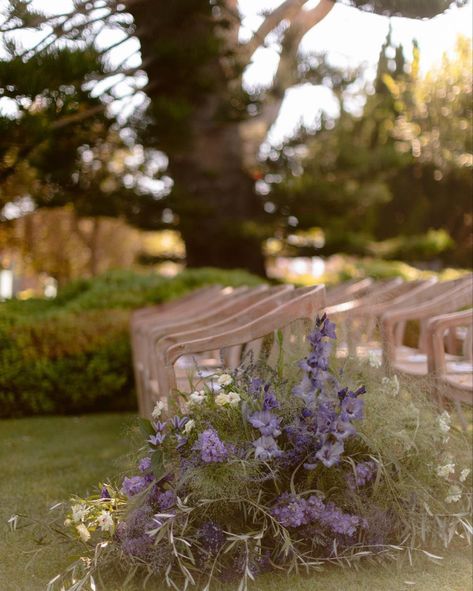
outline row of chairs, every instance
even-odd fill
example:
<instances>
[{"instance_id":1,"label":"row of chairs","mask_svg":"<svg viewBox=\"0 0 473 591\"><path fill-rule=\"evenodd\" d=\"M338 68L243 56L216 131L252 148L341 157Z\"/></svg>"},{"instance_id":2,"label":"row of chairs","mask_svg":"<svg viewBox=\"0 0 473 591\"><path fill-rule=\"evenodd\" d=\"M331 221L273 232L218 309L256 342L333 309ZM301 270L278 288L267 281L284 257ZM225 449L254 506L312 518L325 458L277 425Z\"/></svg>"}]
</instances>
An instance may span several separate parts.
<instances>
[{"instance_id":1,"label":"row of chairs","mask_svg":"<svg viewBox=\"0 0 473 591\"><path fill-rule=\"evenodd\" d=\"M452 398L457 405L463 402L471 403L472 396L471 349L471 310L457 312L472 305L473 281L471 275L454 281L439 282L434 279L407 282L397 279L379 282L369 279L347 282L332 288L322 286L295 288L291 285L230 288L212 286L200 289L176 301L139 310L132 315L131 330L134 369L140 414L149 417L157 399L165 400L174 389L185 390L221 367L235 368L247 354L257 359L264 354L269 361L277 359L279 346L274 334L279 330L285 331L285 340L295 346L295 341L302 332L294 329L298 322L313 323L315 316L325 311L337 324L339 331L337 355L378 356L392 370L416 376L436 374L439 397ZM413 320L418 322L417 346L407 347L404 343L406 328Z\"/></svg>"}]
</instances>

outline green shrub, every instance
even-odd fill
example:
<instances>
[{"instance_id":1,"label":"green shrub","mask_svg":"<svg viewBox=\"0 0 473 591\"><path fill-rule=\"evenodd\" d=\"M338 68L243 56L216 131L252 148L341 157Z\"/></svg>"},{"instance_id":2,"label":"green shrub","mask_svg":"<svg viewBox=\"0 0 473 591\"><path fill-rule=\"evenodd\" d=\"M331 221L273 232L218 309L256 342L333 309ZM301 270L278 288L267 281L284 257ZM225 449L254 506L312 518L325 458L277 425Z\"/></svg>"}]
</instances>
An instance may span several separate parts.
<instances>
[{"instance_id":1,"label":"green shrub","mask_svg":"<svg viewBox=\"0 0 473 591\"><path fill-rule=\"evenodd\" d=\"M130 310L151 304L163 302L180 296L193 289L210 284L233 285L254 285L262 280L243 271L228 271L213 269L185 270L175 278L166 278L156 274L141 274L129 271L107 273L93 280L80 280L69 285L53 300L12 301L0 304L0 417L58 413L65 414L107 410L130 410L136 407L128 330Z\"/></svg>"}]
</instances>

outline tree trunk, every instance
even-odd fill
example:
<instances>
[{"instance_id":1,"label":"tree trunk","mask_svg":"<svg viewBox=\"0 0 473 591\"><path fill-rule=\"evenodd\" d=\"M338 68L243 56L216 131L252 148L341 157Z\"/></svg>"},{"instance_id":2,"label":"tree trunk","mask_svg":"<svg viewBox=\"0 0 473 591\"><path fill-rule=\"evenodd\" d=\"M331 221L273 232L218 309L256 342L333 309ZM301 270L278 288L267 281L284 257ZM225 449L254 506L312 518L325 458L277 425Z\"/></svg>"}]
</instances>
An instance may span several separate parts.
<instances>
[{"instance_id":1,"label":"tree trunk","mask_svg":"<svg viewBox=\"0 0 473 591\"><path fill-rule=\"evenodd\" d=\"M254 181L243 165L244 153L240 131L241 119L228 115L232 107L234 89L241 88L241 72L237 78L229 78L225 66L219 59L204 62L198 75L213 81L213 87L205 94L194 99L189 117L186 141L176 146L161 141L157 133L157 147L164 150L169 156L169 171L175 183L168 205L178 217L178 227L185 242L188 266L215 266L226 268L243 268L261 275L266 275L262 247L263 235L256 221L262 212L262 204L254 189ZM129 7L135 21L137 35L140 41L143 61L149 81L148 95L152 101L170 101L180 97L180 87L165 86L164 99L161 90L163 86L163 73L154 63L158 38L164 46L167 40L153 33L153 22L160 18L159 10L151 0L144 0ZM212 35L211 19L202 19L195 27L208 27ZM228 39L237 38L237 28L234 35L228 34Z\"/></svg>"}]
</instances>

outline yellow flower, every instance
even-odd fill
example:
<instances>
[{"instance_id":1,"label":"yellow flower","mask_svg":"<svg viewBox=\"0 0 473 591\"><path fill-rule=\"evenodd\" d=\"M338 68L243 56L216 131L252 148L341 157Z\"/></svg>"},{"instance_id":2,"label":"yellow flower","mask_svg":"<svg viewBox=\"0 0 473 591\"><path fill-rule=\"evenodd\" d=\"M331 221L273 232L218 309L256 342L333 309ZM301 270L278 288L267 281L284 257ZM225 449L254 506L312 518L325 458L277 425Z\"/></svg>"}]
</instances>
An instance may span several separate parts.
<instances>
[{"instance_id":1,"label":"yellow flower","mask_svg":"<svg viewBox=\"0 0 473 591\"><path fill-rule=\"evenodd\" d=\"M91 535L89 531L85 525L81 523L76 528L81 540L84 542L86 542L90 539Z\"/></svg>"}]
</instances>

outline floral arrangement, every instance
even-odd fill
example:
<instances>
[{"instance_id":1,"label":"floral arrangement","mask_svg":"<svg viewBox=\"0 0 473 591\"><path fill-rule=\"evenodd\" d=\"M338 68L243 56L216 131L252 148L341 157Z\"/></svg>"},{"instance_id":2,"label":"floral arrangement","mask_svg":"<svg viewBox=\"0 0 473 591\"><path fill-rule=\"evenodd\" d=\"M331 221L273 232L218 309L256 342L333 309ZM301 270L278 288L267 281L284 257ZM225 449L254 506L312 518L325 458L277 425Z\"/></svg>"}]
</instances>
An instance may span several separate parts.
<instances>
[{"instance_id":1,"label":"floral arrangement","mask_svg":"<svg viewBox=\"0 0 473 591\"><path fill-rule=\"evenodd\" d=\"M85 544L87 557L75 563L62 580L69 578L71 590L93 586L96 573L108 568L125 569L129 577L158 577L177 591L194 585L208 591L214 581L234 581L240 590L246 589L248 582L263 572L310 570L329 562L344 563L371 556L391 556L399 551L432 548L440 541L445 547L454 537L468 538L472 532L468 517L470 507L469 468L454 457L460 435L452 429L449 413L438 414L428 401L412 394L394 377L382 376L381 369L352 360L337 368L331 358L331 346L336 337L334 325L324 314L307 337L309 351L298 364L279 362L277 370L249 361L234 371L209 377L204 388L183 396L186 410L165 418L165 404L158 401L150 421L139 422L144 439L134 474L125 477L118 487L106 482L95 497L73 499L64 525Z\"/></svg>"}]
</instances>

